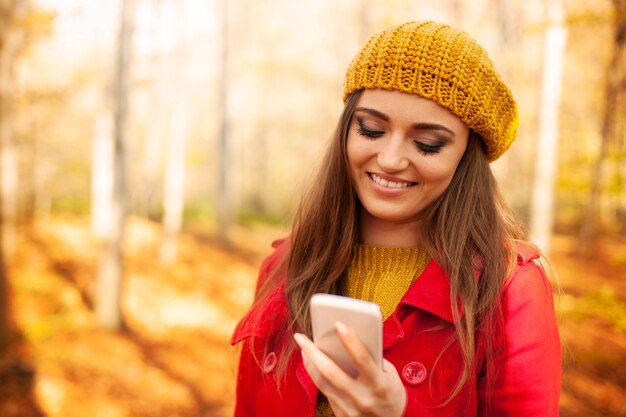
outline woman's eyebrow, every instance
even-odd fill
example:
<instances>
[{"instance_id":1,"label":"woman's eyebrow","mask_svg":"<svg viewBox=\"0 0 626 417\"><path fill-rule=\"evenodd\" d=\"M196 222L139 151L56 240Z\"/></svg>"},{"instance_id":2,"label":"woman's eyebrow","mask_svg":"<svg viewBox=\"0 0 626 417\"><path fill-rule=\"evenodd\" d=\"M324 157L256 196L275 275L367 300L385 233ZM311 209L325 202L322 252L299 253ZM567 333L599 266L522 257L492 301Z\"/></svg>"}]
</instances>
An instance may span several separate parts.
<instances>
[{"instance_id":1,"label":"woman's eyebrow","mask_svg":"<svg viewBox=\"0 0 626 417\"><path fill-rule=\"evenodd\" d=\"M415 123L411 125L412 128L418 130L438 130L445 131L453 135L455 133L450 129L440 124L423 122L421 123ZM365 112L374 116L384 121L388 122L391 120L389 116L384 113L374 109L365 107L357 107L354 112Z\"/></svg>"},{"instance_id":2,"label":"woman's eyebrow","mask_svg":"<svg viewBox=\"0 0 626 417\"><path fill-rule=\"evenodd\" d=\"M454 135L454 132L450 129L442 125L435 123L414 123L411 127L417 130L440 130L445 131L453 135Z\"/></svg>"},{"instance_id":3,"label":"woman's eyebrow","mask_svg":"<svg viewBox=\"0 0 626 417\"><path fill-rule=\"evenodd\" d=\"M358 107L355 109L355 113L356 112L360 111L368 113L374 116L387 122L391 121L390 120L390 117L384 113L374 109L363 107Z\"/></svg>"}]
</instances>

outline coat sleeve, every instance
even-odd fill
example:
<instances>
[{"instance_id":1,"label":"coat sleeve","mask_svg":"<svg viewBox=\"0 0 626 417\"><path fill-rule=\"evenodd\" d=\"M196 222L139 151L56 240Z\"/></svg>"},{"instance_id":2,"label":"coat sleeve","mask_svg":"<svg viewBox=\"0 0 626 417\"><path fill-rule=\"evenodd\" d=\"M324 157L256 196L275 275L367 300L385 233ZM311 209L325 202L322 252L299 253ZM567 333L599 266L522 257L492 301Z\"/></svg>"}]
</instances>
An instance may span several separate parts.
<instances>
[{"instance_id":1,"label":"coat sleeve","mask_svg":"<svg viewBox=\"0 0 626 417\"><path fill-rule=\"evenodd\" d=\"M249 311L239 323L232 335L231 344L240 344L241 348L237 373L236 390L236 399L234 417L253 417L257 415L256 404L257 397L262 377L258 359L262 354L262 348L263 342L257 337L268 332L268 321L258 319L265 312L264 307ZM259 270L255 293L257 293L268 278L282 257L287 247L284 240L278 240L272 245L276 250L264 260Z\"/></svg>"},{"instance_id":2,"label":"coat sleeve","mask_svg":"<svg viewBox=\"0 0 626 417\"><path fill-rule=\"evenodd\" d=\"M499 348L494 358L495 371L493 378L482 378L478 385L479 416L507 416L511 417L558 416L561 379L561 347L554 307L552 288L542 267L529 260L518 268L505 284L502 302L503 334Z\"/></svg>"}]
</instances>

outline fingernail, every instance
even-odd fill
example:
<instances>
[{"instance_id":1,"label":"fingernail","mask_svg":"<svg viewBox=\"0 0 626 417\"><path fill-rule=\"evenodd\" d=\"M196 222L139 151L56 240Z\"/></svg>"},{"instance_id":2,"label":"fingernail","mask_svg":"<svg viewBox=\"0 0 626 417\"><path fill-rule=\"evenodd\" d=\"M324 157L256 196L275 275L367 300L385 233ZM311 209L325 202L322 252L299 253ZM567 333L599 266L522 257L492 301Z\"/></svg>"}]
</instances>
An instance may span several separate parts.
<instances>
[{"instance_id":1,"label":"fingernail","mask_svg":"<svg viewBox=\"0 0 626 417\"><path fill-rule=\"evenodd\" d=\"M337 321L335 324L336 331L341 334L344 335L347 333L347 329L345 325L341 322Z\"/></svg>"},{"instance_id":2,"label":"fingernail","mask_svg":"<svg viewBox=\"0 0 626 417\"><path fill-rule=\"evenodd\" d=\"M303 340L303 335L299 333L294 333L294 335L293 335L295 342L299 345L297 346L302 346Z\"/></svg>"}]
</instances>

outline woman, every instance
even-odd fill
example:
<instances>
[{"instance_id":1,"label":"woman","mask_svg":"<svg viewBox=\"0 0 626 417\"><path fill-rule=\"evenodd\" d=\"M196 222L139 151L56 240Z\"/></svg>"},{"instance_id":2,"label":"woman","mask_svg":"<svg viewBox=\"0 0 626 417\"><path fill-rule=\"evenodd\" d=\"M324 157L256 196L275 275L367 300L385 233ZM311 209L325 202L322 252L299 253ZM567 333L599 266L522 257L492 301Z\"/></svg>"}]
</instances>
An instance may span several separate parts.
<instances>
[{"instance_id":1,"label":"woman","mask_svg":"<svg viewBox=\"0 0 626 417\"><path fill-rule=\"evenodd\" d=\"M235 416L558 416L561 369L561 354L550 283L536 261L541 253L531 245L523 242L523 230L502 199L488 164L505 152L515 137L518 123L517 106L484 50L469 35L436 22L413 22L388 29L371 37L349 66L344 86L345 106L318 176L299 208L290 238L274 243L275 251L262 264L254 305L235 330L232 343L242 342ZM353 332L340 322L336 326L337 332L358 366L358 378L348 376L312 343L308 303L312 295L319 292L345 295L379 303L385 319L383 330L384 366L379 370Z\"/></svg>"}]
</instances>

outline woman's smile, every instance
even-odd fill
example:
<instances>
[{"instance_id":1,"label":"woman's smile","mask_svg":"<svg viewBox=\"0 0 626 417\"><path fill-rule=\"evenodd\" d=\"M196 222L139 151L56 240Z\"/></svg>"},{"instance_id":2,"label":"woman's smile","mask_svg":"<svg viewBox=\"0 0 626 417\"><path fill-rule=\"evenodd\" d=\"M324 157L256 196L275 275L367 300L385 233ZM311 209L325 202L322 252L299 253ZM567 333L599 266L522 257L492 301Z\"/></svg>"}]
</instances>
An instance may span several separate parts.
<instances>
[{"instance_id":1,"label":"woman's smile","mask_svg":"<svg viewBox=\"0 0 626 417\"><path fill-rule=\"evenodd\" d=\"M372 173L368 173L369 176L375 184L386 189L397 189L399 190L410 187L417 185L415 182L405 181L399 178L391 177L381 174Z\"/></svg>"}]
</instances>

